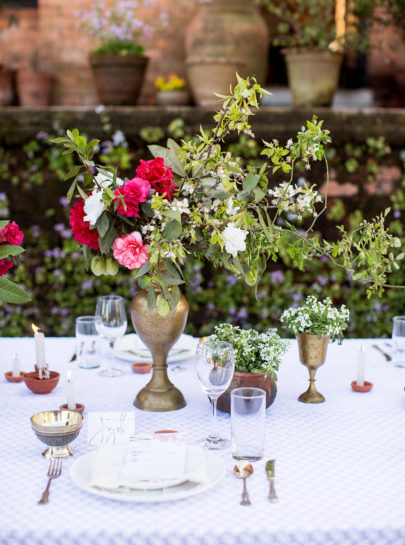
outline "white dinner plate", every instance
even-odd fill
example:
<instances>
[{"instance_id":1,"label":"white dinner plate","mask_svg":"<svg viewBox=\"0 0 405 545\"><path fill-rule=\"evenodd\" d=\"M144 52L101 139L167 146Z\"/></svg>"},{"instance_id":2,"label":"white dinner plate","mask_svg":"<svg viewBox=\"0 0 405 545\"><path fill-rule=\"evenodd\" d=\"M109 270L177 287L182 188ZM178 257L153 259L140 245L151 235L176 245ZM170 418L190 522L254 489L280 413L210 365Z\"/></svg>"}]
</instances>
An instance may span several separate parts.
<instances>
[{"instance_id":1,"label":"white dinner plate","mask_svg":"<svg viewBox=\"0 0 405 545\"><path fill-rule=\"evenodd\" d=\"M136 334L129 334L117 339L114 349L114 356L120 359L130 362L139 361L151 361L151 353ZM168 356L167 363L173 363L188 360L194 357L196 345L198 344L198 340L189 335L184 335L184 333L170 351Z\"/></svg>"},{"instance_id":2,"label":"white dinner plate","mask_svg":"<svg viewBox=\"0 0 405 545\"><path fill-rule=\"evenodd\" d=\"M208 478L206 483L200 484L187 481L177 485L166 488L144 490L123 488L118 491L111 491L99 489L90 486L90 472L92 457L96 455L96 450L86 454L75 460L71 467L70 475L74 483L80 488L94 495L120 501L133 502L141 502L150 503L172 501L187 498L203 492L208 489L214 486L221 481L225 473L225 467L223 461L216 455L208 451L204 451L204 456L206 461Z\"/></svg>"}]
</instances>

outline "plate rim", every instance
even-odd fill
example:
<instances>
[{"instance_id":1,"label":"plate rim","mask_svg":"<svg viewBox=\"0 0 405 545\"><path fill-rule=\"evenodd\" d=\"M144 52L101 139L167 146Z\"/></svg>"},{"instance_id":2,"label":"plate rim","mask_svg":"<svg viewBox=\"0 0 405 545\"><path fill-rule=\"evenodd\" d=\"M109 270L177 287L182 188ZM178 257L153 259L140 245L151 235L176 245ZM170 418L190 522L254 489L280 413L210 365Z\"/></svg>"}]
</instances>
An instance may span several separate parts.
<instances>
[{"instance_id":1,"label":"plate rim","mask_svg":"<svg viewBox=\"0 0 405 545\"><path fill-rule=\"evenodd\" d=\"M190 489L178 492L178 494L165 496L164 494L157 496L157 490L165 490L163 489L134 489L130 492L115 492L93 488L79 478L75 472L75 468L84 458L89 459L96 454L95 450L87 453L74 460L70 468L69 474L70 478L78 488L95 496L101 497L116 501L122 501L132 503L162 503L170 501L176 501L197 495L213 487L223 479L226 471L224 461L214 453L207 450L203 449L204 455L211 458L215 459L219 469L219 475L214 480L207 483L196 483L194 487ZM181 486L189 481L184 481L176 486ZM177 487L168 487L166 491Z\"/></svg>"},{"instance_id":2,"label":"plate rim","mask_svg":"<svg viewBox=\"0 0 405 545\"><path fill-rule=\"evenodd\" d=\"M139 356L122 349L117 349L114 347L113 353L115 357L124 361L130 362L132 363L136 358L136 361L148 362L151 361L151 356L148 357L139 355ZM194 357L195 350L191 347L185 352L176 356L170 357L170 351L167 359L167 363L175 363L189 360L190 358ZM177 342L173 345L173 349L182 337L186 337L190 339L196 340L196 338L191 335L185 334L183 333ZM137 336L137 333L128 333L121 338L131 336Z\"/></svg>"}]
</instances>

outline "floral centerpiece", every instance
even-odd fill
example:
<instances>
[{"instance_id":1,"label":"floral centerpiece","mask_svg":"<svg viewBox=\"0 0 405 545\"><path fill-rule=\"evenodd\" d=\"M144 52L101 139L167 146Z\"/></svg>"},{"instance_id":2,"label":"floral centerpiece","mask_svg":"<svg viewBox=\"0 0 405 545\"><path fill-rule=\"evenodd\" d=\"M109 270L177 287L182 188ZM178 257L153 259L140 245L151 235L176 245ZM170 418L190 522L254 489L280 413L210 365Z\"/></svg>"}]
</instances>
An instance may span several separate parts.
<instances>
[{"instance_id":1,"label":"floral centerpiece","mask_svg":"<svg viewBox=\"0 0 405 545\"><path fill-rule=\"evenodd\" d=\"M288 342L281 339L275 329L270 329L263 333L259 333L253 329L244 329L223 322L214 328L214 334L208 337L209 340L218 340L228 342L233 346L235 358L235 372L228 389L218 400L218 408L225 412L230 412L230 393L232 389L244 386L251 386L264 389L266 393L266 408L272 404L276 396L277 388L276 384L277 372L283 356L288 348Z\"/></svg>"},{"instance_id":2,"label":"floral centerpiece","mask_svg":"<svg viewBox=\"0 0 405 545\"><path fill-rule=\"evenodd\" d=\"M28 293L22 288L4 276L17 262L19 256L25 251L21 246L24 236L23 232L19 228L19 227L14 221L2 220L0 223L0 301L7 303L15 303L19 304L31 301L31 299Z\"/></svg>"},{"instance_id":3,"label":"floral centerpiece","mask_svg":"<svg viewBox=\"0 0 405 545\"><path fill-rule=\"evenodd\" d=\"M339 309L334 307L330 298L326 298L319 302L315 296L311 295L305 299L305 304L298 308L292 308L285 310L281 316L281 321L297 335L300 359L302 364L309 368L310 384L307 391L299 396L298 400L307 403L320 403L326 400L324 396L315 389L315 376L317 368L323 364L326 358L327 347L329 340L342 339L343 331L347 328L350 315L346 306L342 304Z\"/></svg>"},{"instance_id":4,"label":"floral centerpiece","mask_svg":"<svg viewBox=\"0 0 405 545\"><path fill-rule=\"evenodd\" d=\"M70 209L70 222L75 239L82 245L85 262L96 274L116 272L118 264L131 271L141 290L131 305L133 322L138 333L146 338L152 351L157 338L171 322L177 333L165 334L172 345L184 329L189 308L179 288L184 282L182 264L189 255L230 271L252 285L257 285L269 259L276 261L280 254L290 256L291 265L304 270L307 261L324 255L358 280L369 283L369 293L381 291L386 284L387 276L404 256L395 250L401 246L400 240L385 230L385 214L370 221L364 220L356 231L347 233L342 226L338 241L330 242L321 239L314 231L316 221L326 209L327 194L324 202L314 186L294 182L295 167L299 163L309 170L313 161L326 161L325 146L331 141L330 136L316 116L283 146L277 140L263 141L264 164L244 167L239 159L221 148L222 141L232 132L252 135L250 118L266 91L259 86L254 78L241 79L238 75L237 83L229 96L223 96L223 107L214 117L216 125L212 133L202 129L197 137L180 144L169 138L167 148L155 145L148 146L154 159L140 162L132 179L120 180L115 169L104 168L92 160L100 140L89 140L76 129L53 141L77 156L78 161L64 177L72 182L67 196L69 202L75 195L76 201ZM166 374L165 366L159 363L159 373ZM176 409L185 404L178 397ZM161 389L154 390L154 396L159 397Z\"/></svg>"},{"instance_id":5,"label":"floral centerpiece","mask_svg":"<svg viewBox=\"0 0 405 545\"><path fill-rule=\"evenodd\" d=\"M334 307L332 301L329 297L324 299L323 301L319 301L315 296L311 295L305 299L305 304L297 308L289 308L282 313L280 319L295 335L304 334L316 335L319 339L324 336L330 338L333 342L337 338L342 342L343 336L343 332L348 326L348 322L350 315L348 308L343 304L338 308Z\"/></svg>"}]
</instances>

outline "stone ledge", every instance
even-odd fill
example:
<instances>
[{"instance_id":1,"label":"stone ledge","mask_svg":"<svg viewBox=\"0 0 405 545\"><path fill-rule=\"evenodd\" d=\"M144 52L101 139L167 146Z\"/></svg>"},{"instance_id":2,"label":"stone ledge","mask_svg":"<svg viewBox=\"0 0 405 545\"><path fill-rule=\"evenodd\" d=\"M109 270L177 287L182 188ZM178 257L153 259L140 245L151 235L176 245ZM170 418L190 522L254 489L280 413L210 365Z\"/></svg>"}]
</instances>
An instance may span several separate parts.
<instances>
[{"instance_id":1,"label":"stone ledge","mask_svg":"<svg viewBox=\"0 0 405 545\"><path fill-rule=\"evenodd\" d=\"M270 139L275 138L284 141L295 134L308 119L314 114L325 121L325 127L330 130L333 142L337 144L344 142L362 143L369 137L384 136L389 145L394 149L405 147L405 109L385 109L375 108L353 109L331 109L325 108L301 109L263 107L252 119L253 130L258 138ZM102 137L102 129L99 115L87 107L58 107L34 109L12 107L0 108L0 140L9 145L18 145L34 137L40 131L54 133L53 125L57 120L63 129L77 127L93 137ZM123 130L129 140L137 137L140 129L147 126L158 126L165 129L173 119L181 117L189 131L198 132L200 126L213 126L212 111L195 107L170 107L164 108L149 106L136 107L110 107L106 108L114 128Z\"/></svg>"}]
</instances>

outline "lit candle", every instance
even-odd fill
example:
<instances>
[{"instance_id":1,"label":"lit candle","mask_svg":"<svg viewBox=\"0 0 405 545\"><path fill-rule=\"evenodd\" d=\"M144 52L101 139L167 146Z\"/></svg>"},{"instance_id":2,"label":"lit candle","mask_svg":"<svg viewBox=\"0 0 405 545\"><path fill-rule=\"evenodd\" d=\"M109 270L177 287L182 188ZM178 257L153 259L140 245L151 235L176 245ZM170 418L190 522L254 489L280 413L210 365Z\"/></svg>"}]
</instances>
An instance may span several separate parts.
<instances>
[{"instance_id":1,"label":"lit candle","mask_svg":"<svg viewBox=\"0 0 405 545\"><path fill-rule=\"evenodd\" d=\"M15 377L20 377L21 374L20 365L19 359L17 354L13 354L12 359L12 376Z\"/></svg>"},{"instance_id":2,"label":"lit candle","mask_svg":"<svg viewBox=\"0 0 405 545\"><path fill-rule=\"evenodd\" d=\"M34 332L35 347L36 357L36 364L38 368L43 368L46 366L45 351L45 338L43 333L39 331L39 328L33 324L31 326Z\"/></svg>"},{"instance_id":3,"label":"lit candle","mask_svg":"<svg viewBox=\"0 0 405 545\"><path fill-rule=\"evenodd\" d=\"M71 373L69 370L67 374L66 391L67 405L69 410L73 410L77 408L76 407L75 394L73 381L71 379Z\"/></svg>"},{"instance_id":4,"label":"lit candle","mask_svg":"<svg viewBox=\"0 0 405 545\"><path fill-rule=\"evenodd\" d=\"M365 346L363 345L358 353L357 370L357 378L356 382L358 386L364 386L365 361Z\"/></svg>"}]
</instances>

